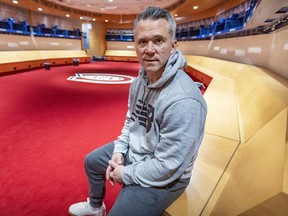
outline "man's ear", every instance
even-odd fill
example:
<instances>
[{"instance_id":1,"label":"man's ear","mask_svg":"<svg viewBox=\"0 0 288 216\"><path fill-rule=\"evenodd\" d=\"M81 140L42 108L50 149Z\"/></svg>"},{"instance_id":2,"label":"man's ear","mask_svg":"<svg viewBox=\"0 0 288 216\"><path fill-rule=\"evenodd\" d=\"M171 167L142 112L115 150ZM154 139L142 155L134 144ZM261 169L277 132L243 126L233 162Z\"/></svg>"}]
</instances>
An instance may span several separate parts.
<instances>
[{"instance_id":1,"label":"man's ear","mask_svg":"<svg viewBox=\"0 0 288 216\"><path fill-rule=\"evenodd\" d=\"M174 53L176 50L178 46L177 40L173 40L172 45L171 53L170 54Z\"/></svg>"}]
</instances>

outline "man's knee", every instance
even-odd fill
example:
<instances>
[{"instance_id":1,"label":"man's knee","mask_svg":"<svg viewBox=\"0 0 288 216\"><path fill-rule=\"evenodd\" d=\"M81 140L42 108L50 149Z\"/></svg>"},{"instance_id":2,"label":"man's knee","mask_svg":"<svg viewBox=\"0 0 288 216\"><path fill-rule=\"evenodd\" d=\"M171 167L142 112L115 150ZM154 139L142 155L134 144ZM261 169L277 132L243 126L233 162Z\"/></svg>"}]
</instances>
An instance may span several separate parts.
<instances>
[{"instance_id":1,"label":"man's knee","mask_svg":"<svg viewBox=\"0 0 288 216\"><path fill-rule=\"evenodd\" d=\"M111 158L113 150L113 146L109 143L110 144L101 147L87 154L84 160L84 164L86 171L92 170L101 172L107 168L108 164L108 162Z\"/></svg>"},{"instance_id":2,"label":"man's knee","mask_svg":"<svg viewBox=\"0 0 288 216\"><path fill-rule=\"evenodd\" d=\"M103 161L103 156L101 155L101 151L100 151L97 149L93 151L86 155L86 156L84 160L84 165L87 170L87 168L90 169L95 169L100 163L101 165L101 161Z\"/></svg>"},{"instance_id":3,"label":"man's knee","mask_svg":"<svg viewBox=\"0 0 288 216\"><path fill-rule=\"evenodd\" d=\"M92 163L95 167L95 158L92 154L92 152L88 154L87 154L84 160L84 164L85 168L87 168L91 167Z\"/></svg>"}]
</instances>

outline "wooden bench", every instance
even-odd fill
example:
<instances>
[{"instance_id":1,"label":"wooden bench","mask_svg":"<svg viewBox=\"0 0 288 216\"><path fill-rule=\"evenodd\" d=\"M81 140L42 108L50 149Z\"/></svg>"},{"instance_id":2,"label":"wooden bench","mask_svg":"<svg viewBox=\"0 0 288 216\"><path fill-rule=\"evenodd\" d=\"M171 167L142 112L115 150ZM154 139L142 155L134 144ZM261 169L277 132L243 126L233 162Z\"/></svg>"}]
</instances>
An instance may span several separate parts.
<instances>
[{"instance_id":1,"label":"wooden bench","mask_svg":"<svg viewBox=\"0 0 288 216\"><path fill-rule=\"evenodd\" d=\"M163 215L183 216L206 215L237 215L254 206L282 192L288 193L287 162L287 149L285 154L286 138L288 95L288 81L272 72L263 68L199 56L186 56L190 67L207 75L212 79L204 95L208 105L208 111L205 135L195 165L190 183L184 194L169 207Z\"/></svg>"},{"instance_id":2,"label":"wooden bench","mask_svg":"<svg viewBox=\"0 0 288 216\"><path fill-rule=\"evenodd\" d=\"M90 56L88 56L84 50L33 50L31 51L0 51L0 73L15 72L23 70L28 70L30 69L44 67L44 63L50 63L51 66L58 65L64 65L73 64L73 59L79 59L79 63L90 63Z\"/></svg>"},{"instance_id":3,"label":"wooden bench","mask_svg":"<svg viewBox=\"0 0 288 216\"><path fill-rule=\"evenodd\" d=\"M106 50L105 53L105 57L104 55L105 60L110 61L138 61L135 51L125 50Z\"/></svg>"},{"instance_id":4,"label":"wooden bench","mask_svg":"<svg viewBox=\"0 0 288 216\"><path fill-rule=\"evenodd\" d=\"M184 194L177 200L164 212L163 216L184 216L215 215L220 216L237 215L282 192L288 194L288 154L287 133L288 81L275 73L264 68L200 56L194 56L186 55L188 66L185 71L200 80L207 86L204 96L208 106L208 112L204 138L193 171L191 181ZM128 60L135 54L125 51L106 51L107 55L116 60Z\"/></svg>"}]
</instances>

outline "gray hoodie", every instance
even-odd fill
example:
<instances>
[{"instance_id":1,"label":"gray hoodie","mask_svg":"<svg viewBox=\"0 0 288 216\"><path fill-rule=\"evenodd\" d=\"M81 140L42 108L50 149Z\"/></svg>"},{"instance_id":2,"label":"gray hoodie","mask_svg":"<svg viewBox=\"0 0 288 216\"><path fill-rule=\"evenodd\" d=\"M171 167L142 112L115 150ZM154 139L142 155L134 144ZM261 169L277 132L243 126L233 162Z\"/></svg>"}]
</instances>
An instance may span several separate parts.
<instances>
[{"instance_id":1,"label":"gray hoodie","mask_svg":"<svg viewBox=\"0 0 288 216\"><path fill-rule=\"evenodd\" d=\"M201 93L198 88L192 80L182 69L186 64L186 60L178 50L169 57L163 75L154 84L149 84L146 72L143 67L140 69L138 78L131 84L128 103L128 111L122 133L114 143L115 144L114 153L119 152L125 154L130 163L125 166L121 173L123 180L125 184L138 184L144 187L163 187L179 178L189 178L203 137L207 110L207 106Z\"/></svg>"}]
</instances>

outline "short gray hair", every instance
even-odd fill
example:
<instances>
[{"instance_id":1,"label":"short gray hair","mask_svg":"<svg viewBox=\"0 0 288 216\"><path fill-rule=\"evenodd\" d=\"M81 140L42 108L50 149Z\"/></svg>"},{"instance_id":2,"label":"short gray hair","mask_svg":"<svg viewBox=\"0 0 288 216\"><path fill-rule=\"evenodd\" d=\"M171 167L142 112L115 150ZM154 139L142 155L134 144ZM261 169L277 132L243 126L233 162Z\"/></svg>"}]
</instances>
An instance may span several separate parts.
<instances>
[{"instance_id":1,"label":"short gray hair","mask_svg":"<svg viewBox=\"0 0 288 216\"><path fill-rule=\"evenodd\" d=\"M134 21L134 25L133 32L135 37L137 27L140 20L149 20L147 19L154 20L164 19L168 22L169 26L169 32L171 36L172 40L173 39L175 38L176 30L176 23L172 16L168 10L157 7L151 6L147 8L141 13L139 14L138 15Z\"/></svg>"}]
</instances>

